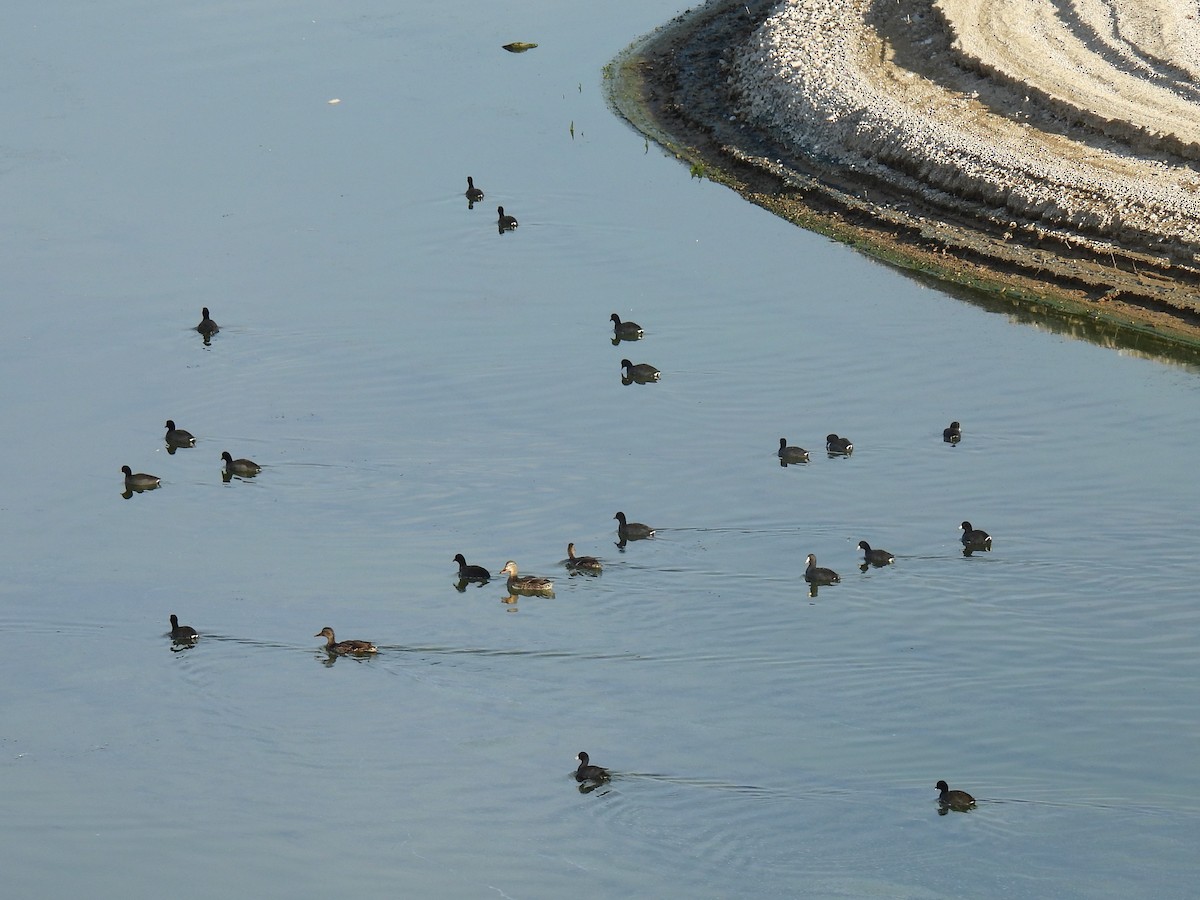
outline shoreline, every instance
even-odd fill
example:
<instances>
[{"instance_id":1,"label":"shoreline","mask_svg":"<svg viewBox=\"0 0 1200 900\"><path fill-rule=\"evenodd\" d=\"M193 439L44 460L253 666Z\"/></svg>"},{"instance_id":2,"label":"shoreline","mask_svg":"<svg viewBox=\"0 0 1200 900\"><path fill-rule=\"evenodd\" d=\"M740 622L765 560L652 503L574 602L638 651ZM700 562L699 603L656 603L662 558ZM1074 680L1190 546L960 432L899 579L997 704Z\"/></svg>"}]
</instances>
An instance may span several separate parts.
<instances>
[{"instance_id":1,"label":"shoreline","mask_svg":"<svg viewBox=\"0 0 1200 900\"><path fill-rule=\"evenodd\" d=\"M1005 222L969 197L952 196L871 164L855 165L822 148L807 150L791 131L748 113L746 62L752 39L779 5L773 0L710 0L636 41L605 68L609 103L633 127L691 166L693 176L705 177L732 188L748 200L807 229L824 234L978 304L1032 322L1045 323L1100 344L1193 363L1200 358L1200 266L1155 252L1155 246L1127 246L1078 230L1053 228L1003 209ZM769 73L753 75L775 92L793 90Z\"/></svg>"}]
</instances>

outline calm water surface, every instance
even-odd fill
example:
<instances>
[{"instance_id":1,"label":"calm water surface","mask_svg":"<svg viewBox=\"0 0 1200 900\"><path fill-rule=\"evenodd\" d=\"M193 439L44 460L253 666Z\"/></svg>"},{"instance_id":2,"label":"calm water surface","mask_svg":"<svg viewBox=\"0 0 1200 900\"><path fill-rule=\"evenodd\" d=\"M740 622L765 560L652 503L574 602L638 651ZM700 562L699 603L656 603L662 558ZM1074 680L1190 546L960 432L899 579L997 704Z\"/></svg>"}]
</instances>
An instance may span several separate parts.
<instances>
[{"instance_id":1,"label":"calm water surface","mask_svg":"<svg viewBox=\"0 0 1200 900\"><path fill-rule=\"evenodd\" d=\"M401 9L381 2L261 3L57 3L10 10L2 68L10 97L0 171L5 200L4 415L0 620L4 805L0 859L12 897L321 896L361 890L424 897L1191 896L1198 871L1196 524L1200 381L1194 369L1092 345L958 301L772 217L651 148L605 108L600 69L627 42L682 10L671 3L433 5ZM456 552L477 564L557 577L556 596L505 603L502 583L454 590ZM328 660L312 635L323 626L380 644L377 658ZM581 795L570 775L580 748L617 774L609 786ZM976 811L939 817L933 785L940 777L980 798ZM566 578L566 542L605 560L601 578ZM965 518L995 535L994 551L963 557L957 525ZM161 490L122 499L120 465L162 476ZM616 546L615 511L661 529L651 540ZM810 596L801 574L810 551L843 580ZM259 478L221 482L223 449L265 465ZM622 386L621 357L661 367L660 384ZM168 455L161 440L167 417L199 435L197 447ZM169 613L203 632L195 649L170 653ZM859 539L896 553L895 566L859 572ZM809 465L780 467L774 455L780 435L813 451ZM641 343L611 345L612 311L647 328ZM827 431L851 436L854 456L830 460L821 449ZM205 305L223 328L209 347L191 330ZM488 195L473 211L461 196L469 173ZM496 204L520 218L518 232L497 234ZM951 418L964 422L959 447L939 438ZM512 39L542 44L519 57L498 49Z\"/></svg>"}]
</instances>

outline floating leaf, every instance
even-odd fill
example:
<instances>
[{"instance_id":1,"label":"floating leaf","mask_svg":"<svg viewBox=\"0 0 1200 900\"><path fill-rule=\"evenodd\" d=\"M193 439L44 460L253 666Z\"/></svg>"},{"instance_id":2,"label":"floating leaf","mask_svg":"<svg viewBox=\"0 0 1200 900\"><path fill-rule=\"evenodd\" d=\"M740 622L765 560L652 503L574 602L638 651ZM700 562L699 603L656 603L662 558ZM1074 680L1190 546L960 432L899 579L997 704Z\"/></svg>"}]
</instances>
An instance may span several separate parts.
<instances>
[{"instance_id":1,"label":"floating leaf","mask_svg":"<svg viewBox=\"0 0 1200 900\"><path fill-rule=\"evenodd\" d=\"M512 53L522 53L534 48L538 47L538 43L523 42L519 41L503 45L502 48Z\"/></svg>"}]
</instances>

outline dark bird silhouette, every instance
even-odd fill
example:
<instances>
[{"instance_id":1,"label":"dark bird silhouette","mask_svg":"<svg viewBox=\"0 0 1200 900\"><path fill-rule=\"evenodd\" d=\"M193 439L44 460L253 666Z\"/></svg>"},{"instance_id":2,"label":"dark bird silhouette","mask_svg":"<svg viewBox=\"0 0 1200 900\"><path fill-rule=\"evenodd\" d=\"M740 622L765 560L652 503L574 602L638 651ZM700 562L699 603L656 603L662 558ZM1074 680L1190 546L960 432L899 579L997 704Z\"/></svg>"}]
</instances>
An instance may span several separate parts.
<instances>
[{"instance_id":1,"label":"dark bird silhouette","mask_svg":"<svg viewBox=\"0 0 1200 900\"><path fill-rule=\"evenodd\" d=\"M177 615L171 614L169 618L171 625L171 637L174 642L184 644L188 644L195 643L199 637L199 633L191 626L179 624Z\"/></svg>"},{"instance_id":2,"label":"dark bird silhouette","mask_svg":"<svg viewBox=\"0 0 1200 900\"><path fill-rule=\"evenodd\" d=\"M575 759L580 763L575 773L575 780L580 783L605 781L610 779L611 775L609 770L589 763L589 754L585 751L580 751Z\"/></svg>"},{"instance_id":3,"label":"dark bird silhouette","mask_svg":"<svg viewBox=\"0 0 1200 900\"><path fill-rule=\"evenodd\" d=\"M975 805L975 798L965 791L957 790L950 790L946 781L940 779L935 786L939 793L939 805L960 811L966 811Z\"/></svg>"},{"instance_id":4,"label":"dark bird silhouette","mask_svg":"<svg viewBox=\"0 0 1200 900\"><path fill-rule=\"evenodd\" d=\"M457 562L459 567L458 573L460 579L470 581L485 581L490 580L491 576L490 572L486 568L476 565L468 565L463 554L459 553L454 557L453 561Z\"/></svg>"},{"instance_id":5,"label":"dark bird silhouette","mask_svg":"<svg viewBox=\"0 0 1200 900\"><path fill-rule=\"evenodd\" d=\"M832 584L840 582L840 575L831 569L816 566L816 558L814 554L808 554L806 561L805 580L812 584Z\"/></svg>"}]
</instances>

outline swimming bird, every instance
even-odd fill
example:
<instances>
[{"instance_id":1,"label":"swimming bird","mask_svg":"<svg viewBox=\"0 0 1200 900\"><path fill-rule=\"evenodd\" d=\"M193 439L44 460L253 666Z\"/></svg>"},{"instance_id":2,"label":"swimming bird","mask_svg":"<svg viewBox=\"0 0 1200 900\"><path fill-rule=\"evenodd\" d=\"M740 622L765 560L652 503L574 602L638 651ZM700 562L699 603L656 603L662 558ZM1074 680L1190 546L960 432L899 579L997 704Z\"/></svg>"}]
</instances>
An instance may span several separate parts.
<instances>
[{"instance_id":1,"label":"swimming bird","mask_svg":"<svg viewBox=\"0 0 1200 900\"><path fill-rule=\"evenodd\" d=\"M468 565L463 554L459 553L454 557L453 561L457 562L459 567L458 573L461 580L472 581L485 581L490 580L491 576L490 572L486 568L476 565Z\"/></svg>"},{"instance_id":2,"label":"swimming bird","mask_svg":"<svg viewBox=\"0 0 1200 900\"><path fill-rule=\"evenodd\" d=\"M644 336L644 330L637 323L630 321L622 322L618 314L613 313L610 318L614 325L614 333L617 338L623 340L637 340Z\"/></svg>"},{"instance_id":3,"label":"swimming bird","mask_svg":"<svg viewBox=\"0 0 1200 900\"><path fill-rule=\"evenodd\" d=\"M511 594L523 593L528 594L542 594L551 592L553 588L553 580L537 576L519 576L517 564L510 559L501 570L501 574L508 574L507 587Z\"/></svg>"},{"instance_id":4,"label":"swimming bird","mask_svg":"<svg viewBox=\"0 0 1200 900\"><path fill-rule=\"evenodd\" d=\"M950 790L946 781L940 779L935 786L939 793L939 804L960 811L964 811L974 806L976 801L969 793L959 790Z\"/></svg>"},{"instance_id":5,"label":"swimming bird","mask_svg":"<svg viewBox=\"0 0 1200 900\"><path fill-rule=\"evenodd\" d=\"M789 463L801 463L808 462L809 458L809 452L805 449L798 446L788 446L786 439L781 437L777 454L780 460L781 465L785 466Z\"/></svg>"},{"instance_id":6,"label":"swimming bird","mask_svg":"<svg viewBox=\"0 0 1200 900\"><path fill-rule=\"evenodd\" d=\"M816 566L816 558L814 554L807 554L806 567L804 576L805 580L812 584L832 584L840 582L840 576L833 570Z\"/></svg>"},{"instance_id":7,"label":"swimming bird","mask_svg":"<svg viewBox=\"0 0 1200 900\"><path fill-rule=\"evenodd\" d=\"M633 364L629 359L621 359L621 369L626 372L629 379L641 383L656 381L660 379L661 371L652 365L645 363Z\"/></svg>"},{"instance_id":8,"label":"swimming bird","mask_svg":"<svg viewBox=\"0 0 1200 900\"><path fill-rule=\"evenodd\" d=\"M125 486L127 491L142 491L155 489L160 486L161 480L158 476L142 473L134 474L129 466L125 464L121 470L124 475Z\"/></svg>"},{"instance_id":9,"label":"swimming bird","mask_svg":"<svg viewBox=\"0 0 1200 900\"><path fill-rule=\"evenodd\" d=\"M485 195L483 191L475 186L471 176L467 176L468 189L465 192L465 196L471 204L482 200Z\"/></svg>"},{"instance_id":10,"label":"swimming bird","mask_svg":"<svg viewBox=\"0 0 1200 900\"><path fill-rule=\"evenodd\" d=\"M165 440L167 444L176 447L194 447L196 438L189 432L182 429L177 429L173 420L167 419L165 425L166 429Z\"/></svg>"},{"instance_id":11,"label":"swimming bird","mask_svg":"<svg viewBox=\"0 0 1200 900\"><path fill-rule=\"evenodd\" d=\"M580 751L575 759L580 763L575 773L575 780L580 783L605 781L610 779L611 773L607 769L589 763L589 754L585 751Z\"/></svg>"},{"instance_id":12,"label":"swimming bird","mask_svg":"<svg viewBox=\"0 0 1200 900\"><path fill-rule=\"evenodd\" d=\"M864 551L864 557L866 562L876 566L882 566L887 565L893 562L895 558L893 554L885 550L879 549L873 549L864 539L857 544L858 548Z\"/></svg>"},{"instance_id":13,"label":"swimming bird","mask_svg":"<svg viewBox=\"0 0 1200 900\"><path fill-rule=\"evenodd\" d=\"M992 537L985 531L973 528L969 521L963 521L960 526L963 533L960 541L967 547L982 548L991 549Z\"/></svg>"},{"instance_id":14,"label":"swimming bird","mask_svg":"<svg viewBox=\"0 0 1200 900\"><path fill-rule=\"evenodd\" d=\"M498 225L500 232L516 229L519 224L516 218L510 215L506 215L502 206L498 206Z\"/></svg>"},{"instance_id":15,"label":"swimming bird","mask_svg":"<svg viewBox=\"0 0 1200 900\"><path fill-rule=\"evenodd\" d=\"M215 321L210 318L209 309L205 306L202 310L202 320L194 329L203 335L209 336L218 332L220 328Z\"/></svg>"},{"instance_id":16,"label":"swimming bird","mask_svg":"<svg viewBox=\"0 0 1200 900\"><path fill-rule=\"evenodd\" d=\"M948 427L943 430L943 440L948 443L955 444L961 441L961 427L959 421L953 421Z\"/></svg>"},{"instance_id":17,"label":"swimming bird","mask_svg":"<svg viewBox=\"0 0 1200 900\"><path fill-rule=\"evenodd\" d=\"M336 641L334 631L327 626L313 636L326 638L325 648L329 653L341 655L360 655L376 653L378 648L369 641L359 640L352 640Z\"/></svg>"},{"instance_id":18,"label":"swimming bird","mask_svg":"<svg viewBox=\"0 0 1200 900\"><path fill-rule=\"evenodd\" d=\"M169 618L171 625L171 639L177 643L195 643L199 637L199 633L191 626L179 624L177 615L171 614Z\"/></svg>"},{"instance_id":19,"label":"swimming bird","mask_svg":"<svg viewBox=\"0 0 1200 900\"><path fill-rule=\"evenodd\" d=\"M840 437L834 433L830 433L826 439L826 448L828 453L845 454L850 454L853 450L853 444L848 438Z\"/></svg>"},{"instance_id":20,"label":"swimming bird","mask_svg":"<svg viewBox=\"0 0 1200 900\"><path fill-rule=\"evenodd\" d=\"M222 458L225 464L225 472L247 477L256 475L263 470L261 466L253 461L245 458L233 459L231 455L228 451L223 451Z\"/></svg>"},{"instance_id":21,"label":"swimming bird","mask_svg":"<svg viewBox=\"0 0 1200 900\"><path fill-rule=\"evenodd\" d=\"M619 521L618 530L619 535L622 540L638 540L652 537L655 533L655 529L641 523L633 522L634 523L627 522L625 514L619 510L613 518Z\"/></svg>"},{"instance_id":22,"label":"swimming bird","mask_svg":"<svg viewBox=\"0 0 1200 900\"><path fill-rule=\"evenodd\" d=\"M602 570L602 564L595 556L582 556L576 557L574 543L569 543L567 547L568 559L565 566L572 571L599 574Z\"/></svg>"}]
</instances>

